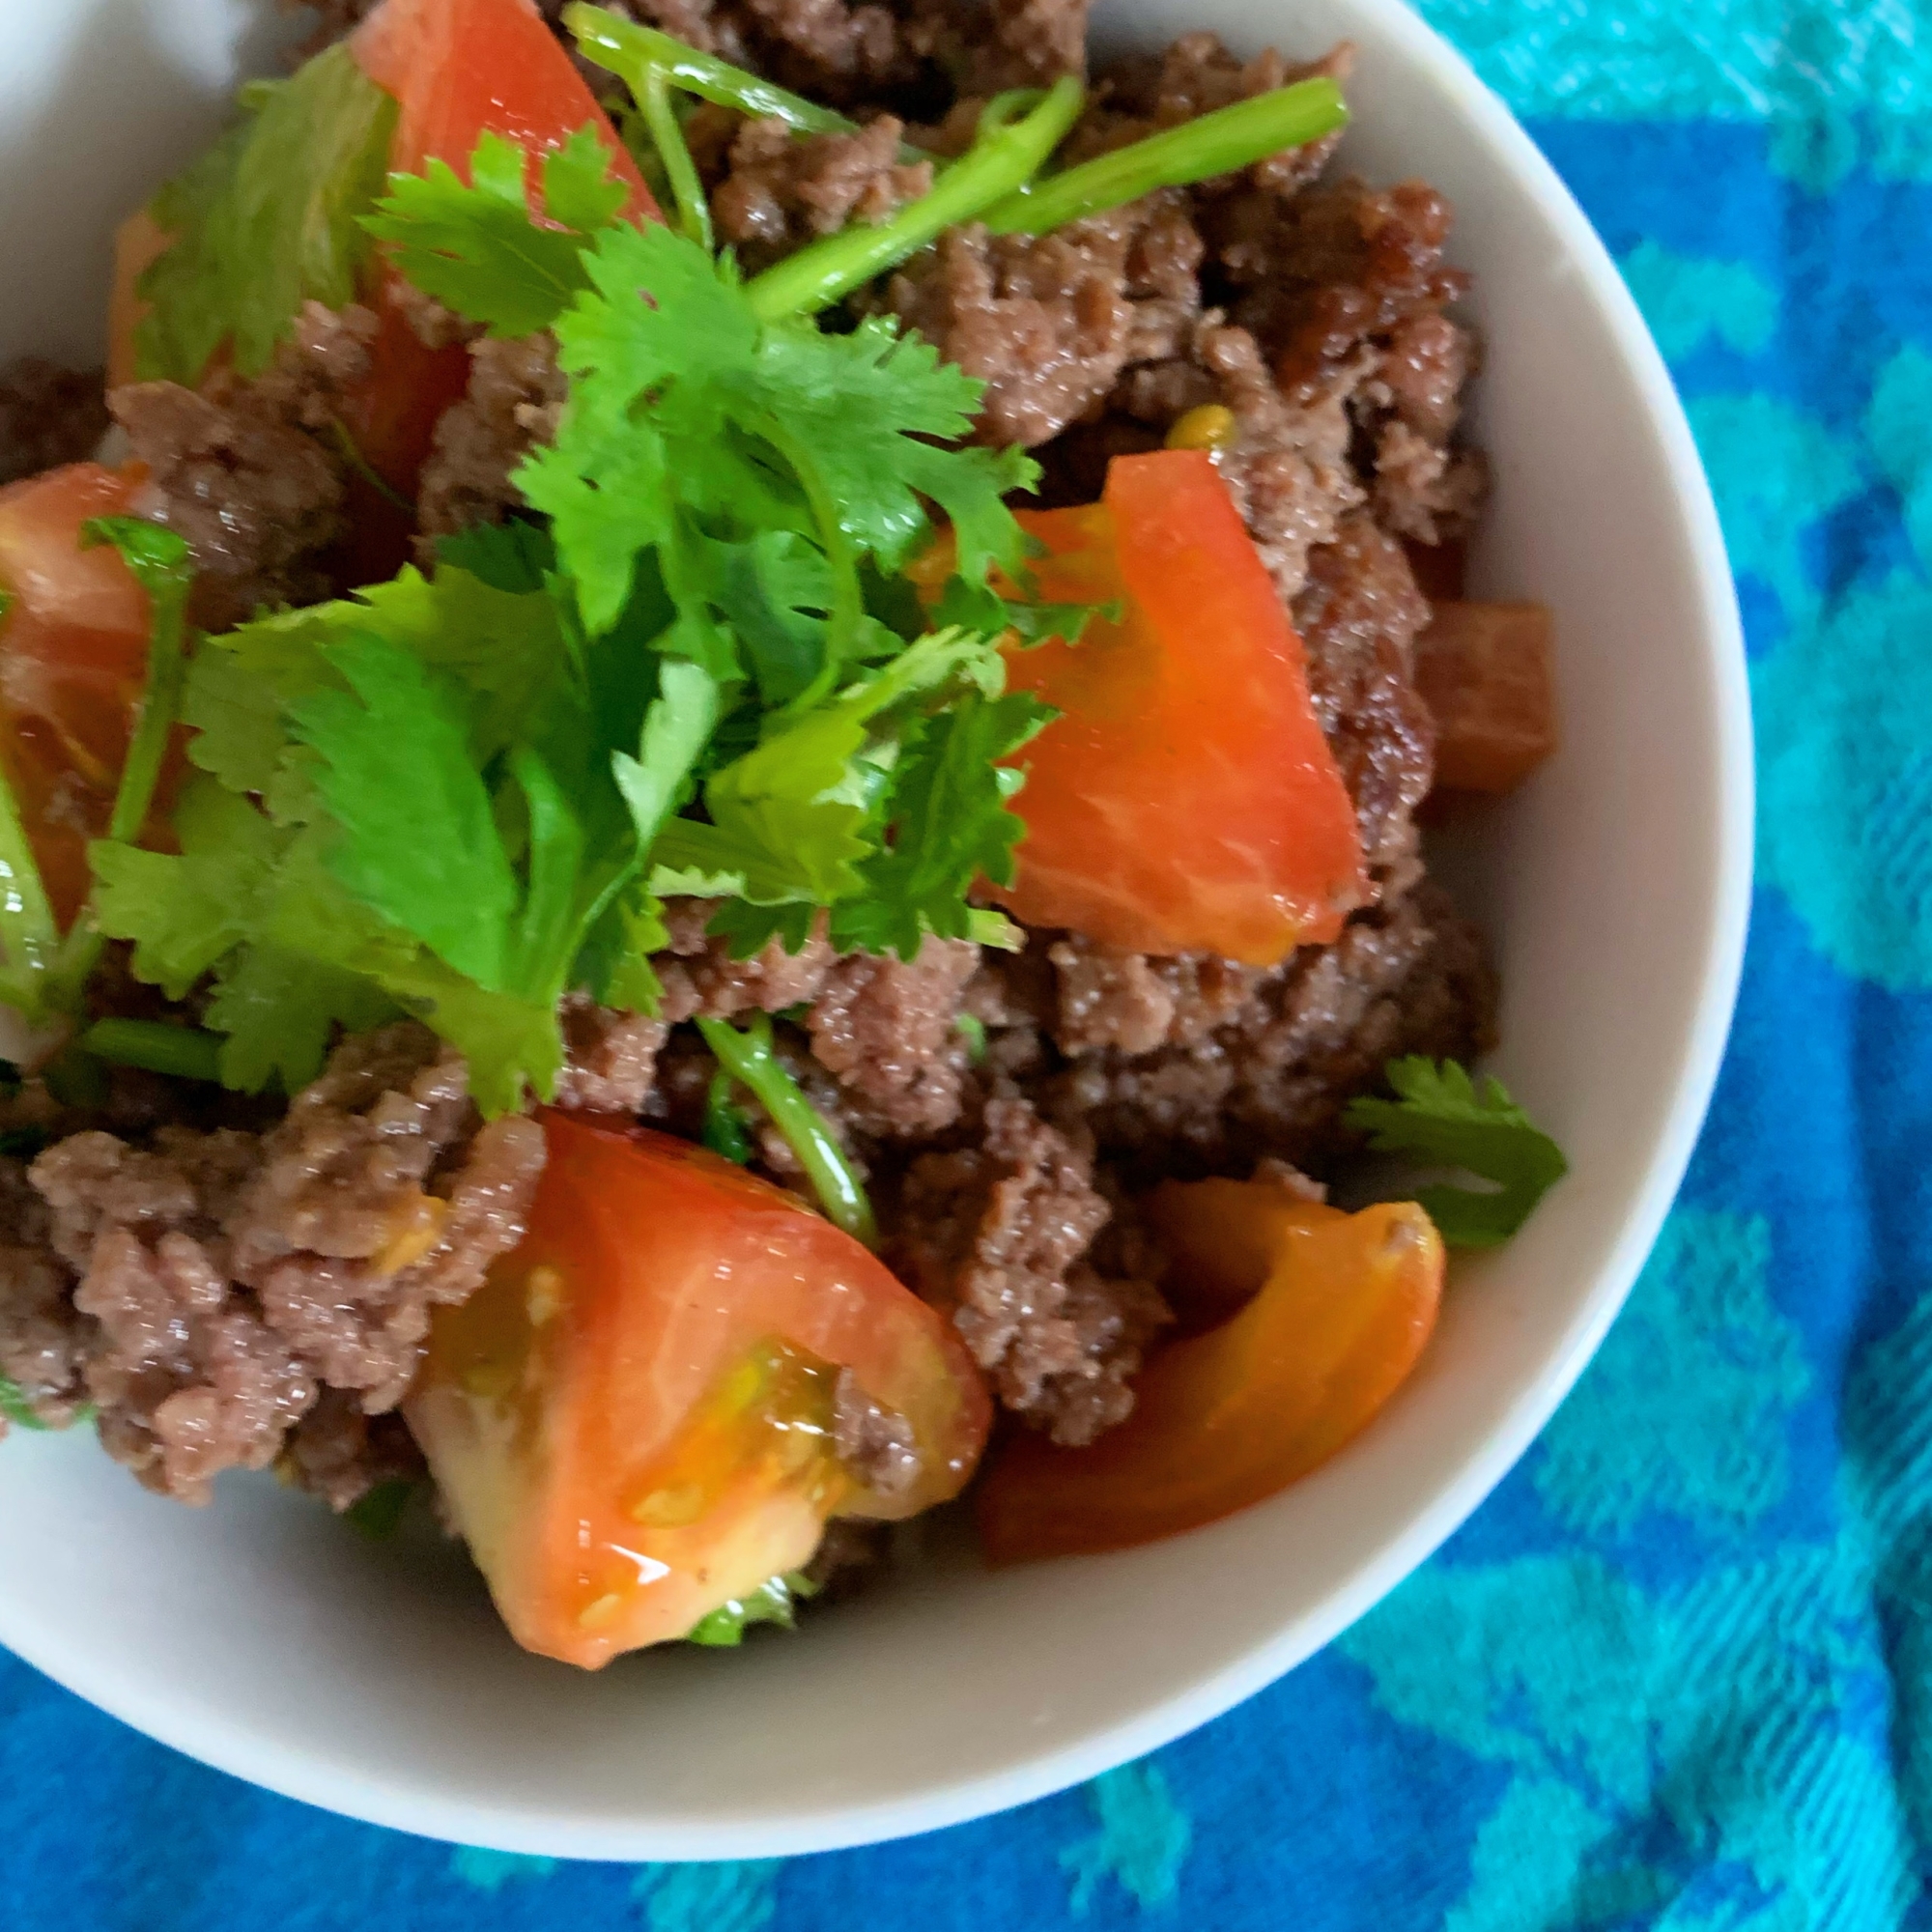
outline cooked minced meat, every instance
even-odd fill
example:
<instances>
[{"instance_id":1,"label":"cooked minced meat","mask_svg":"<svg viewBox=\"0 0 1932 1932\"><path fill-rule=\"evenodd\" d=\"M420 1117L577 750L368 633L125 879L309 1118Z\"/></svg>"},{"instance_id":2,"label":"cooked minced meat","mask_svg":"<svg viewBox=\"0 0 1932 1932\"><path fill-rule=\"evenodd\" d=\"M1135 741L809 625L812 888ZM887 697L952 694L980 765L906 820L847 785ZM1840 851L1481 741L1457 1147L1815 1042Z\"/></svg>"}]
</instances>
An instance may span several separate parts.
<instances>
[{"instance_id":1,"label":"cooked minced meat","mask_svg":"<svg viewBox=\"0 0 1932 1932\"><path fill-rule=\"evenodd\" d=\"M198 391L161 381L124 386L110 393L109 408L128 435L130 452L152 471L143 513L178 531L190 546L197 571L193 615L201 626L215 631L245 621L261 608L316 601L333 588L323 556L345 533L345 458L331 438L345 392L368 373L368 347L379 327L373 312L355 306L336 313L311 301L269 370L253 381L219 371Z\"/></svg>"},{"instance_id":2,"label":"cooked minced meat","mask_svg":"<svg viewBox=\"0 0 1932 1932\"><path fill-rule=\"evenodd\" d=\"M900 162L899 148L906 129L898 118L885 114L858 132L795 137L783 120L766 119L742 123L728 152L728 173L711 193L720 239L736 246L747 269L755 269L811 237L834 234L851 221L875 224L888 218L901 204L927 193L933 182L932 162Z\"/></svg>"},{"instance_id":3,"label":"cooked minced meat","mask_svg":"<svg viewBox=\"0 0 1932 1932\"><path fill-rule=\"evenodd\" d=\"M109 425L101 369L72 370L37 356L23 356L0 366L0 486L91 456Z\"/></svg>"},{"instance_id":4,"label":"cooked minced meat","mask_svg":"<svg viewBox=\"0 0 1932 1932\"><path fill-rule=\"evenodd\" d=\"M480 339L469 344L470 371L466 395L440 419L418 487L418 526L424 541L480 524L498 522L524 502L510 475L533 447L554 439L564 400L565 382L557 367L555 338L547 330L522 340Z\"/></svg>"},{"instance_id":5,"label":"cooked minced meat","mask_svg":"<svg viewBox=\"0 0 1932 1932\"><path fill-rule=\"evenodd\" d=\"M1469 1060L1491 1042L1495 984L1480 936L1436 888L1425 882L1407 896L1353 920L1335 946L1304 949L1280 969L1254 977L1244 1000L1228 1016L1204 1027L1200 1006L1177 997L1169 1043L1136 1054L1108 1049L1079 1055L1041 1082L1041 1111L1051 1120L1091 1131L1101 1153L1124 1174L1146 1179L1172 1173L1242 1172L1267 1154L1321 1168L1348 1097L1374 1088L1389 1059L1413 1052ZM1091 1007L1079 1024L1088 1038L1104 1029Z\"/></svg>"},{"instance_id":6,"label":"cooked minced meat","mask_svg":"<svg viewBox=\"0 0 1932 1932\"><path fill-rule=\"evenodd\" d=\"M1040 1120L1030 1102L1015 1093L998 1094L987 1103L978 1144L916 1157L906 1174L895 1222L895 1258L925 1295L952 1311L954 1322L1005 1405L1045 1427L1058 1442L1089 1442L1132 1407L1127 1379L1140 1365L1143 1347L1170 1317L1152 1281L1106 1281L1085 1261L1112 1209L1094 1182L1091 1146Z\"/></svg>"},{"instance_id":7,"label":"cooked minced meat","mask_svg":"<svg viewBox=\"0 0 1932 1932\"><path fill-rule=\"evenodd\" d=\"M0 1251L0 1367L48 1421L64 1419L83 1398L97 1406L102 1444L152 1489L199 1502L223 1468L268 1466L331 1389L369 1415L394 1409L414 1378L433 1307L462 1302L479 1285L488 1263L516 1244L545 1157L541 1128L524 1118L482 1124L468 1097L463 1062L412 1021L346 1042L267 1135L161 1127L142 1146L99 1130L70 1136L38 1157L26 1177L35 1198L15 1223L34 1244ZM311 1441L295 1473L314 1473L339 1506L354 1499L341 1454L325 1454ZM49 1307L48 1269L65 1270L66 1303Z\"/></svg>"}]
</instances>

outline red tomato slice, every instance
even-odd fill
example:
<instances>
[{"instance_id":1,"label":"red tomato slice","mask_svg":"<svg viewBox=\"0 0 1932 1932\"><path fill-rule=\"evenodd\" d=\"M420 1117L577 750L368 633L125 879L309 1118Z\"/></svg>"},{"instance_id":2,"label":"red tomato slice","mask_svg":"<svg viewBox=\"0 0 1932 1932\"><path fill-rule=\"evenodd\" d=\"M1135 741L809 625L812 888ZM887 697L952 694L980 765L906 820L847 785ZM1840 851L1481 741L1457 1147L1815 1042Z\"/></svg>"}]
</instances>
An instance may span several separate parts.
<instances>
[{"instance_id":1,"label":"red tomato slice","mask_svg":"<svg viewBox=\"0 0 1932 1932\"><path fill-rule=\"evenodd\" d=\"M1120 623L1094 620L1077 647L1058 641L1007 652L1011 685L1037 694L1064 713L1013 759L1030 773L1014 808L1028 826L1013 888L998 895L1028 924L1070 927L1112 947L1162 954L1200 950L1255 965L1275 964L1299 945L1332 940L1367 892L1354 810L1310 703L1303 654L1267 572L1207 452L1172 449L1113 460L1101 505L1019 515L1022 525L1051 552L1034 567L1048 600L1124 603Z\"/></svg>"},{"instance_id":2,"label":"red tomato slice","mask_svg":"<svg viewBox=\"0 0 1932 1932\"><path fill-rule=\"evenodd\" d=\"M1012 1437L979 1491L977 1516L986 1553L995 1564L1130 1547L1212 1522L1284 1489L1329 1459L1369 1424L1409 1375L1434 1330L1445 1266L1443 1243L1425 1211L1415 1203L1383 1204L1352 1215L1288 1196L1264 1182L1163 1183L1146 1203L1151 1224L1170 1255L1178 1298L1240 1309L1208 1332L1172 1343L1154 1356L1136 1382L1136 1407L1124 1422L1086 1449L1061 1449L1033 1434Z\"/></svg>"},{"instance_id":3,"label":"red tomato slice","mask_svg":"<svg viewBox=\"0 0 1932 1932\"><path fill-rule=\"evenodd\" d=\"M611 151L614 170L632 190L625 212L638 220L657 217L658 210L640 173L568 54L548 28L532 0L385 0L355 34L353 52L365 73L398 99L402 112L391 156L394 170L419 173L429 158L442 159L466 178L479 136L488 130L524 146L532 157L532 207L540 207L535 158L562 147L571 134L593 124Z\"/></svg>"},{"instance_id":4,"label":"red tomato slice","mask_svg":"<svg viewBox=\"0 0 1932 1932\"><path fill-rule=\"evenodd\" d=\"M149 598L112 548L80 549L80 528L89 518L131 514L146 473L139 465L118 472L85 462L0 489L0 588L11 601L0 624L0 753L56 915L64 927L71 922L90 890L87 841L104 834L143 688L150 626Z\"/></svg>"},{"instance_id":5,"label":"red tomato slice","mask_svg":"<svg viewBox=\"0 0 1932 1932\"><path fill-rule=\"evenodd\" d=\"M956 1494L974 1471L990 1424L989 1395L952 1325L909 1292L865 1248L787 1194L682 1141L548 1112L549 1156L525 1239L466 1306L440 1314L408 1417L513 1634L527 1649L590 1668L641 1645L681 1637L709 1611L810 1559L830 1516L902 1518ZM848 1368L868 1396L909 1420L923 1468L909 1493L878 1496L838 1460L830 1435L835 1381Z\"/></svg>"}]
</instances>

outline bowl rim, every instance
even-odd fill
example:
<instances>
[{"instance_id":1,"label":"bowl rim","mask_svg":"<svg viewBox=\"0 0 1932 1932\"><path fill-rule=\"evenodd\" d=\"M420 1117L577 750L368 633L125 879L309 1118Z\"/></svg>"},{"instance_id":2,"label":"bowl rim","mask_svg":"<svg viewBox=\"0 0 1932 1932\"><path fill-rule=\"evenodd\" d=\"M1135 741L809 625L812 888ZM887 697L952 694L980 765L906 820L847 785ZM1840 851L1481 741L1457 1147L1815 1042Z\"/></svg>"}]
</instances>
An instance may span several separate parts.
<instances>
[{"instance_id":1,"label":"bowl rim","mask_svg":"<svg viewBox=\"0 0 1932 1932\"><path fill-rule=\"evenodd\" d=\"M855 1805L806 1804L749 1824L591 1825L532 1806L447 1800L405 1782L344 1770L224 1717L185 1710L135 1672L95 1660L84 1673L12 1622L0 1598L0 1645L143 1735L268 1791L380 1827L507 1852L588 1861L686 1861L794 1856L865 1846L970 1822L1053 1795L1148 1754L1223 1715L1326 1646L1433 1554L1520 1460L1589 1362L1631 1291L1679 1188L1714 1091L1740 982L1751 896L1754 788L1748 685L1740 611L1714 498L1680 399L1661 353L1607 249L1562 180L1506 105L1451 44L1401 0L1350 0L1406 56L1424 70L1523 194L1539 207L1610 332L1658 440L1697 582L1701 639L1715 696L1716 895L1708 908L1696 1000L1670 1108L1618 1237L1556 1356L1514 1400L1484 1444L1422 1510L1318 1610L1186 1689L1070 1745L914 1796Z\"/></svg>"}]
</instances>

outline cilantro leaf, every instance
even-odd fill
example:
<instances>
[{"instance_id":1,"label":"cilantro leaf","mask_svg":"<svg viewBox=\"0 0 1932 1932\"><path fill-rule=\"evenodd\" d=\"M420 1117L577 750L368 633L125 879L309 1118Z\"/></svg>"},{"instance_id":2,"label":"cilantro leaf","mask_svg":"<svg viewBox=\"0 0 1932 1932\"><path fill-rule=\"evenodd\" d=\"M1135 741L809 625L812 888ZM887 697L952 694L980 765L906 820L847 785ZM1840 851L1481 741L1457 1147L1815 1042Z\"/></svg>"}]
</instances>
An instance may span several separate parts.
<instances>
[{"instance_id":1,"label":"cilantro leaf","mask_svg":"<svg viewBox=\"0 0 1932 1932\"><path fill-rule=\"evenodd\" d=\"M840 951L856 947L911 959L927 932L943 938L976 937L967 894L982 875L997 885L1009 885L1014 875L1013 850L1026 829L1009 806L1025 781L1022 772L997 764L1030 739L1057 714L1027 693L989 697L972 691L928 724L895 770L887 816L892 840L863 867L859 895L833 910L832 938Z\"/></svg>"},{"instance_id":2,"label":"cilantro leaf","mask_svg":"<svg viewBox=\"0 0 1932 1932\"><path fill-rule=\"evenodd\" d=\"M987 640L957 633L938 633L920 640L885 668L768 735L762 743L712 775L703 792L710 824L678 818L667 826L651 851L654 865L729 879L735 895L764 905L799 900L828 905L861 891L859 865L877 849L876 815L890 784L890 764L873 742L872 721L901 704L961 682L1003 677L1001 662Z\"/></svg>"},{"instance_id":3,"label":"cilantro leaf","mask_svg":"<svg viewBox=\"0 0 1932 1932\"><path fill-rule=\"evenodd\" d=\"M946 447L925 439L960 439L970 435L984 384L941 358L935 347L917 333L902 333L891 318L872 316L848 334L828 334L804 324L771 327L759 344L758 389L792 436L812 452L848 534L890 568L898 568L931 532L922 497L945 509L956 534L959 573L970 582L980 582L993 564L1017 574L1025 564L1024 535L1003 498L1006 493L1032 488L1039 468L1018 448Z\"/></svg>"},{"instance_id":4,"label":"cilantro leaf","mask_svg":"<svg viewBox=\"0 0 1932 1932\"><path fill-rule=\"evenodd\" d=\"M135 942L131 966L137 978L159 987L168 1000L178 1001L250 936L258 903L289 838L242 798L203 778L185 786L174 819L180 856L149 852L120 841L97 840L88 852L97 883L96 921L106 937Z\"/></svg>"},{"instance_id":5,"label":"cilantro leaf","mask_svg":"<svg viewBox=\"0 0 1932 1932\"><path fill-rule=\"evenodd\" d=\"M500 524L477 524L439 538L435 546L440 572L448 567L467 572L493 589L513 594L530 594L543 590L556 566L555 548L546 527L527 519L512 518Z\"/></svg>"},{"instance_id":6,"label":"cilantro leaf","mask_svg":"<svg viewBox=\"0 0 1932 1932\"><path fill-rule=\"evenodd\" d=\"M820 659L856 658L865 606L860 567L868 556L894 570L930 534L929 500L954 522L961 573L977 582L992 564L1023 570L1026 545L1002 494L1031 485L1038 471L1022 453L948 444L969 432L983 387L889 318L871 318L849 335L825 335L808 324L763 324L748 302L734 267L665 226L607 228L584 260L591 285L556 322L560 365L573 382L555 443L532 454L514 478L529 504L553 518L561 567L576 583L584 625L594 634L609 627L624 605L639 556L652 548L663 554L665 581L681 611L703 597L718 562L694 555L693 531L737 543L778 530L809 538L825 554L828 582L806 584L792 551L786 591L810 590L829 617ZM781 620L777 634L794 653L806 644L810 627ZM811 606L793 595L772 609L796 615Z\"/></svg>"},{"instance_id":7,"label":"cilantro leaf","mask_svg":"<svg viewBox=\"0 0 1932 1932\"><path fill-rule=\"evenodd\" d=\"M257 1092L277 1076L291 1093L318 1072L335 1025L359 1030L395 1016L398 1006L368 981L261 939L285 886L284 864L297 834L274 825L249 803L207 777L185 786L174 819L181 855L153 853L114 841L97 841L89 850L97 880L96 918L104 935L134 941L133 973L177 1001L212 973L217 982L205 1017L211 1030L226 1035L219 1066L224 1084L242 1091Z\"/></svg>"},{"instance_id":8,"label":"cilantro leaf","mask_svg":"<svg viewBox=\"0 0 1932 1932\"><path fill-rule=\"evenodd\" d=\"M334 646L355 637L380 637L452 677L463 689L476 756L486 761L521 731L566 657L555 603L541 587L509 590L445 559L433 580L408 567L395 579L334 602L266 615L203 644L189 671L183 719L195 732L187 755L232 789L263 795L278 818L302 819L312 815L311 785L303 757L291 758L290 713L320 693L346 693L349 685L329 655ZM486 560L501 577L516 569L500 547ZM463 554L480 557L480 545Z\"/></svg>"},{"instance_id":9,"label":"cilantro leaf","mask_svg":"<svg viewBox=\"0 0 1932 1932\"><path fill-rule=\"evenodd\" d=\"M1497 1184L1493 1193L1439 1183L1421 1187L1414 1192L1448 1244L1466 1248L1501 1245L1520 1230L1546 1191L1568 1172L1568 1161L1551 1138L1535 1126L1492 1075L1478 1084L1458 1062L1416 1056L1391 1061L1384 1073L1398 1099L1357 1098L1345 1112L1346 1123L1369 1134L1374 1151L1413 1155L1430 1164L1455 1166Z\"/></svg>"},{"instance_id":10,"label":"cilantro leaf","mask_svg":"<svg viewBox=\"0 0 1932 1932\"><path fill-rule=\"evenodd\" d=\"M616 219L629 191L611 172L611 156L593 125L584 127L543 162L545 226L531 220L526 150L495 133L484 131L471 159L469 185L445 161L432 158L423 176L390 175L386 196L360 225L390 248L391 259L414 286L499 338L526 336L551 326L588 282L582 255L595 233Z\"/></svg>"},{"instance_id":11,"label":"cilantro leaf","mask_svg":"<svg viewBox=\"0 0 1932 1932\"><path fill-rule=\"evenodd\" d=\"M148 307L135 334L137 375L196 385L223 343L231 343L235 367L245 376L262 373L307 299L338 308L355 298L361 268L375 242L357 223L381 192L397 113L395 99L362 74L347 44L318 54L287 81L256 84L242 96L247 118L161 190L149 209L156 227L177 239L141 276L137 291Z\"/></svg>"},{"instance_id":12,"label":"cilantro leaf","mask_svg":"<svg viewBox=\"0 0 1932 1932\"><path fill-rule=\"evenodd\" d=\"M794 1628L796 1605L817 1594L817 1587L800 1571L773 1577L742 1599L731 1599L698 1622L687 1634L686 1641L705 1647L735 1648L743 1644L746 1629L766 1623L788 1630Z\"/></svg>"},{"instance_id":13,"label":"cilantro leaf","mask_svg":"<svg viewBox=\"0 0 1932 1932\"><path fill-rule=\"evenodd\" d=\"M334 645L327 654L353 689L315 691L288 711L294 734L322 754L316 786L341 833L329 853L329 867L355 896L422 942L485 990L503 991L508 965L506 931L518 900L517 884L496 825L490 793L472 760L462 689L385 638L364 633Z\"/></svg>"}]
</instances>

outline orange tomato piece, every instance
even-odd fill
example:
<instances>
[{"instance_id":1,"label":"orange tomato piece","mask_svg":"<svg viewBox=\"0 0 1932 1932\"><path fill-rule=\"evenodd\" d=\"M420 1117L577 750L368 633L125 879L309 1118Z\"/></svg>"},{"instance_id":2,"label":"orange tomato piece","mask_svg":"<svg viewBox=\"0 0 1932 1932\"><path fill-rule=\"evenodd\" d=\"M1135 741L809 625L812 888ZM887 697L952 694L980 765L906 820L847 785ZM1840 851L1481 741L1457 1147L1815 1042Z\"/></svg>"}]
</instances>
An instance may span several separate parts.
<instances>
[{"instance_id":1,"label":"orange tomato piece","mask_svg":"<svg viewBox=\"0 0 1932 1932\"><path fill-rule=\"evenodd\" d=\"M1414 1203L1385 1204L1352 1214L1298 1200L1264 1182L1162 1183L1147 1202L1151 1225L1172 1259L1170 1277L1179 1293L1198 1276L1204 1298L1224 1305L1245 1295L1241 1311L1206 1333L1172 1343L1150 1362L1136 1383L1136 1406L1126 1420L1088 1448L1063 1450L1031 1434L1015 1437L992 1465L978 1496L978 1522L987 1554L995 1564L1131 1547L1217 1520L1279 1492L1333 1456L1368 1424L1408 1376L1434 1329L1444 1270L1443 1244L1425 1211Z\"/></svg>"},{"instance_id":2,"label":"orange tomato piece","mask_svg":"<svg viewBox=\"0 0 1932 1932\"><path fill-rule=\"evenodd\" d=\"M1435 604L1431 625L1416 641L1416 685L1436 725L1435 784L1447 790L1498 794L1514 790L1558 748L1553 670L1553 618L1548 607L1533 603L1485 603L1455 601Z\"/></svg>"},{"instance_id":3,"label":"orange tomato piece","mask_svg":"<svg viewBox=\"0 0 1932 1932\"><path fill-rule=\"evenodd\" d=\"M1029 774L1014 808L1026 824L1014 886L997 895L1028 924L1070 927L1112 947L1164 954L1199 950L1255 965L1276 964L1298 945L1332 940L1367 890L1354 810L1310 701L1302 650L1269 577L1207 451L1169 450L1113 460L1100 505L1019 515L1050 552L1034 566L1047 600L1122 603L1119 623L1095 619L1075 647L1059 640L1007 652L1010 685L1037 694L1064 714L1014 758Z\"/></svg>"},{"instance_id":4,"label":"orange tomato piece","mask_svg":"<svg viewBox=\"0 0 1932 1932\"><path fill-rule=\"evenodd\" d=\"M831 1516L904 1517L956 1494L974 1471L991 1421L988 1392L952 1325L909 1292L865 1248L796 1200L702 1150L653 1132L549 1113L543 1117L550 1153L525 1239L466 1306L440 1314L408 1418L513 1634L527 1649L589 1668L639 1646L680 1637L710 1611L810 1559ZM907 1418L920 1451L922 1471L908 1493L878 1495L838 1459L831 1432L836 1383L844 1368L871 1399Z\"/></svg>"},{"instance_id":5,"label":"orange tomato piece","mask_svg":"<svg viewBox=\"0 0 1932 1932\"><path fill-rule=\"evenodd\" d=\"M63 927L71 923L90 890L87 841L104 834L143 690L150 623L148 597L113 548L80 549L80 526L92 518L133 513L145 473L138 465L120 471L84 462L0 489L0 589L9 601L0 625L0 757L25 824L55 914Z\"/></svg>"},{"instance_id":6,"label":"orange tomato piece","mask_svg":"<svg viewBox=\"0 0 1932 1932\"><path fill-rule=\"evenodd\" d=\"M631 190L625 213L641 221L659 213L639 169L568 54L547 26L532 0L385 0L355 35L353 53L365 73L397 99L402 107L390 163L397 172L420 173L430 158L442 159L465 178L481 133L490 131L525 147L531 158L529 189L539 213L541 185L535 164L585 126L594 126L610 151L614 171Z\"/></svg>"}]
</instances>

